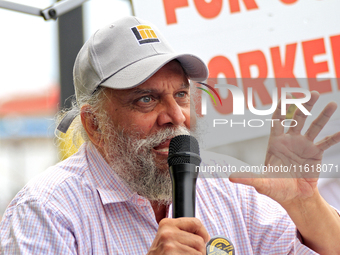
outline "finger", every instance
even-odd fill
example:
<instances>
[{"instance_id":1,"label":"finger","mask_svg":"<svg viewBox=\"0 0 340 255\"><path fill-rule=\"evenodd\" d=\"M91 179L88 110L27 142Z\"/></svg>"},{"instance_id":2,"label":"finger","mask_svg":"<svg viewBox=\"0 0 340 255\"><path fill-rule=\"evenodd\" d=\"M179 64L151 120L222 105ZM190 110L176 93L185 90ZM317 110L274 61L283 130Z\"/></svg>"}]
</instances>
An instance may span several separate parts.
<instances>
[{"instance_id":1,"label":"finger","mask_svg":"<svg viewBox=\"0 0 340 255\"><path fill-rule=\"evenodd\" d=\"M189 246L181 244L178 244L178 246L179 246L181 250L180 249L178 253L168 253L171 254L186 254L201 255L205 255L206 253L206 248L204 248L204 250L200 251L202 250L197 250Z\"/></svg>"},{"instance_id":2,"label":"finger","mask_svg":"<svg viewBox=\"0 0 340 255\"><path fill-rule=\"evenodd\" d=\"M180 231L177 236L177 241L183 245L188 246L204 254L206 250L206 243L201 236L196 235L185 231Z\"/></svg>"},{"instance_id":3,"label":"finger","mask_svg":"<svg viewBox=\"0 0 340 255\"><path fill-rule=\"evenodd\" d=\"M197 254L198 251L200 255L201 254L205 254L206 248L206 242L210 241L210 237L208 233L207 240L204 240L202 236L200 236L201 232L202 224L197 218L183 218L171 219L165 218L160 221L157 236L154 242L156 242L158 247L160 243L162 245L167 247L160 247L169 251L175 251L183 249L184 246L190 247L191 249L196 251L196 253L182 253L185 254Z\"/></svg>"},{"instance_id":4,"label":"finger","mask_svg":"<svg viewBox=\"0 0 340 255\"><path fill-rule=\"evenodd\" d=\"M301 131L305 123L307 116L302 112L300 108L297 108L294 114L293 120L294 119L297 123L297 125L295 126L290 127L287 133L294 134L300 134ZM319 97L319 93L315 91L312 91L311 93L311 97L309 101L303 104L303 108L304 107L310 112L314 105L317 101Z\"/></svg>"},{"instance_id":5,"label":"finger","mask_svg":"<svg viewBox=\"0 0 340 255\"><path fill-rule=\"evenodd\" d=\"M230 181L234 183L237 183L246 185L251 186L257 189L258 188L260 188L263 184L263 179L258 177L260 176L258 174L250 173L238 172L236 173L232 173L229 178Z\"/></svg>"},{"instance_id":6,"label":"finger","mask_svg":"<svg viewBox=\"0 0 340 255\"><path fill-rule=\"evenodd\" d=\"M185 217L181 218L178 218L176 224L177 227L182 230L187 232L195 234L202 237L204 241L204 242L208 242L210 240L210 236L205 228L199 219L191 217Z\"/></svg>"},{"instance_id":7,"label":"finger","mask_svg":"<svg viewBox=\"0 0 340 255\"><path fill-rule=\"evenodd\" d=\"M305 135L310 141L313 141L323 128L329 120L335 111L337 107L337 104L333 102L332 102L328 104L320 114L312 123L306 132Z\"/></svg>"},{"instance_id":8,"label":"finger","mask_svg":"<svg viewBox=\"0 0 340 255\"><path fill-rule=\"evenodd\" d=\"M155 254L190 254L199 255L206 254L206 249L203 250L205 251L199 251L189 246L176 241L172 242L165 242L161 243L160 248L159 246L157 250L155 250Z\"/></svg>"},{"instance_id":9,"label":"finger","mask_svg":"<svg viewBox=\"0 0 340 255\"><path fill-rule=\"evenodd\" d=\"M271 185L269 181L270 180L269 176L265 177L260 177L260 175L252 173L234 173L230 175L229 180L234 183L244 184L245 185L252 186L258 193L271 197L272 192L276 190L273 189L281 188L279 187L272 187L272 183ZM288 176L284 177L282 176L279 178L285 178ZM245 176L247 177L242 177Z\"/></svg>"},{"instance_id":10,"label":"finger","mask_svg":"<svg viewBox=\"0 0 340 255\"><path fill-rule=\"evenodd\" d=\"M281 98L278 103L277 107L272 117L274 121L272 122L271 135L278 136L284 133L284 126L282 125L281 124L282 121L286 119L286 115L282 115L281 112L282 109ZM287 96L286 99L291 99L292 97L292 95L290 94L285 95ZM289 106L289 104L288 104L284 106L286 108L285 111L287 113Z\"/></svg>"},{"instance_id":11,"label":"finger","mask_svg":"<svg viewBox=\"0 0 340 255\"><path fill-rule=\"evenodd\" d=\"M326 150L332 146L340 142L340 132L338 132L332 135L333 136L328 136L323 139L317 143L316 144L318 148L324 151L325 150Z\"/></svg>"},{"instance_id":12,"label":"finger","mask_svg":"<svg viewBox=\"0 0 340 255\"><path fill-rule=\"evenodd\" d=\"M278 103L277 107L272 116L272 120L276 120L272 122L271 133L271 135L278 136L284 133L284 127L281 123L286 117L285 115L281 115L281 98ZM289 94L287 94L287 98L291 98L292 96ZM286 105L286 111L284 112L287 112L289 105Z\"/></svg>"}]
</instances>

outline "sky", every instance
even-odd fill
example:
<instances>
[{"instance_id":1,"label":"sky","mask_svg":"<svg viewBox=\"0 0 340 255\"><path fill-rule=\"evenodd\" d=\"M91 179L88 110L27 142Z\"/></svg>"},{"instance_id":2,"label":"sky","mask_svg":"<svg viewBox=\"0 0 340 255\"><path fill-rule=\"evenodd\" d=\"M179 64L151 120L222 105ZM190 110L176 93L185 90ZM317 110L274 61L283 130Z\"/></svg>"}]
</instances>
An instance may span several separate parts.
<instances>
[{"instance_id":1,"label":"sky","mask_svg":"<svg viewBox=\"0 0 340 255\"><path fill-rule=\"evenodd\" d=\"M34 94L43 92L59 82L58 51L57 22L53 20L46 21L41 17L21 13L0 8L0 100L20 95ZM131 15L131 10L129 0L89 0L83 4L84 10L84 24L85 40L89 38L91 34L101 27L121 17ZM56 1L44 0L8 0L11 1L43 9L53 4Z\"/></svg>"}]
</instances>

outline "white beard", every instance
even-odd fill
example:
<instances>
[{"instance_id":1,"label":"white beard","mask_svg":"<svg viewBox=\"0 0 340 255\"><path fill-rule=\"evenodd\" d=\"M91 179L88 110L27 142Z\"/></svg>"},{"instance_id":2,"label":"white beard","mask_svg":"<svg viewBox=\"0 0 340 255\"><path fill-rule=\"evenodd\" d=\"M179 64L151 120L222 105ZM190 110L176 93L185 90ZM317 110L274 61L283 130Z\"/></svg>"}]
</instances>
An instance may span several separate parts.
<instances>
[{"instance_id":1,"label":"white beard","mask_svg":"<svg viewBox=\"0 0 340 255\"><path fill-rule=\"evenodd\" d=\"M171 203L172 199L172 185L168 166L167 159L162 160L156 159L153 148L169 139L179 135L190 135L189 130L184 127L168 128L161 130L156 133L149 136L144 139L140 139L138 133L128 134L123 131L116 131L111 124L109 127L106 120L106 133L104 143L104 149L105 157L111 167L133 192L135 192L151 201L155 202L160 205L167 205Z\"/></svg>"}]
</instances>

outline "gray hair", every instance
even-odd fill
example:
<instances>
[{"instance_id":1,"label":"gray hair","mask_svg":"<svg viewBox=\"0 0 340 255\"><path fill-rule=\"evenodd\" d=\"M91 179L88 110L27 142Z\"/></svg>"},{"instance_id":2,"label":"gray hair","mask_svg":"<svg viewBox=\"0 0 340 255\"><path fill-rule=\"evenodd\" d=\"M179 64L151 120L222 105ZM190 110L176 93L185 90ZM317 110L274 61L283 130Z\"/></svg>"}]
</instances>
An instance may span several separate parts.
<instances>
[{"instance_id":1,"label":"gray hair","mask_svg":"<svg viewBox=\"0 0 340 255\"><path fill-rule=\"evenodd\" d=\"M78 149L82 143L90 140L85 130L81 121L80 112L81 114L81 108L85 105L91 105L91 111L96 113L96 116L100 115L104 112L103 106L107 98L106 94L109 89L104 87L99 86L95 92L90 95L83 94L76 99L75 100L75 96L72 101L72 107L64 109L58 112L55 118L56 122L56 128L67 112L72 111L76 111L76 116L68 130L66 135L62 134L59 130L55 129L55 134L58 139L58 145L62 143L69 143L71 147L73 145ZM67 151L67 148L62 149Z\"/></svg>"}]
</instances>

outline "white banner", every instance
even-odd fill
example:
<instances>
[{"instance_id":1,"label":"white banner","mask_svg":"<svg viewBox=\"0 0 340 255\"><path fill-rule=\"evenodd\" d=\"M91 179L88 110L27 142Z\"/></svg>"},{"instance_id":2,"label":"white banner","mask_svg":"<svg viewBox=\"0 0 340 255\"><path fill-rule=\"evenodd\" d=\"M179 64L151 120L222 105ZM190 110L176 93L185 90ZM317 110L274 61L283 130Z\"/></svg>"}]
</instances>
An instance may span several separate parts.
<instances>
[{"instance_id":1,"label":"white banner","mask_svg":"<svg viewBox=\"0 0 340 255\"><path fill-rule=\"evenodd\" d=\"M218 88L213 82L208 84L216 89L217 94L221 97L221 104L216 94L211 90L203 85L196 85L210 91L216 102L205 92L200 91L201 95L207 97L206 113L203 117L208 126L206 147L210 147L257 137L268 134L271 122L265 120L272 116L255 116L248 109L248 88L252 88L254 109L262 110L271 108L273 88L278 88L279 99L282 87L291 87L300 88L311 91L316 90L321 94L320 100L311 112L312 116L307 122L308 125L321 111L326 104L331 101L340 101L340 79L334 79L340 77L340 0L334 0L162 0L150 0L146 1L134 0L133 4L136 16L153 22L162 32L177 52L192 53L202 58L208 66L211 78L227 78L215 80L219 83L236 85L244 95L245 103L244 115L234 115L233 111L230 91L224 88ZM340 109L334 114L333 119L340 117ZM217 126L215 120L221 120Z\"/></svg>"}]
</instances>

